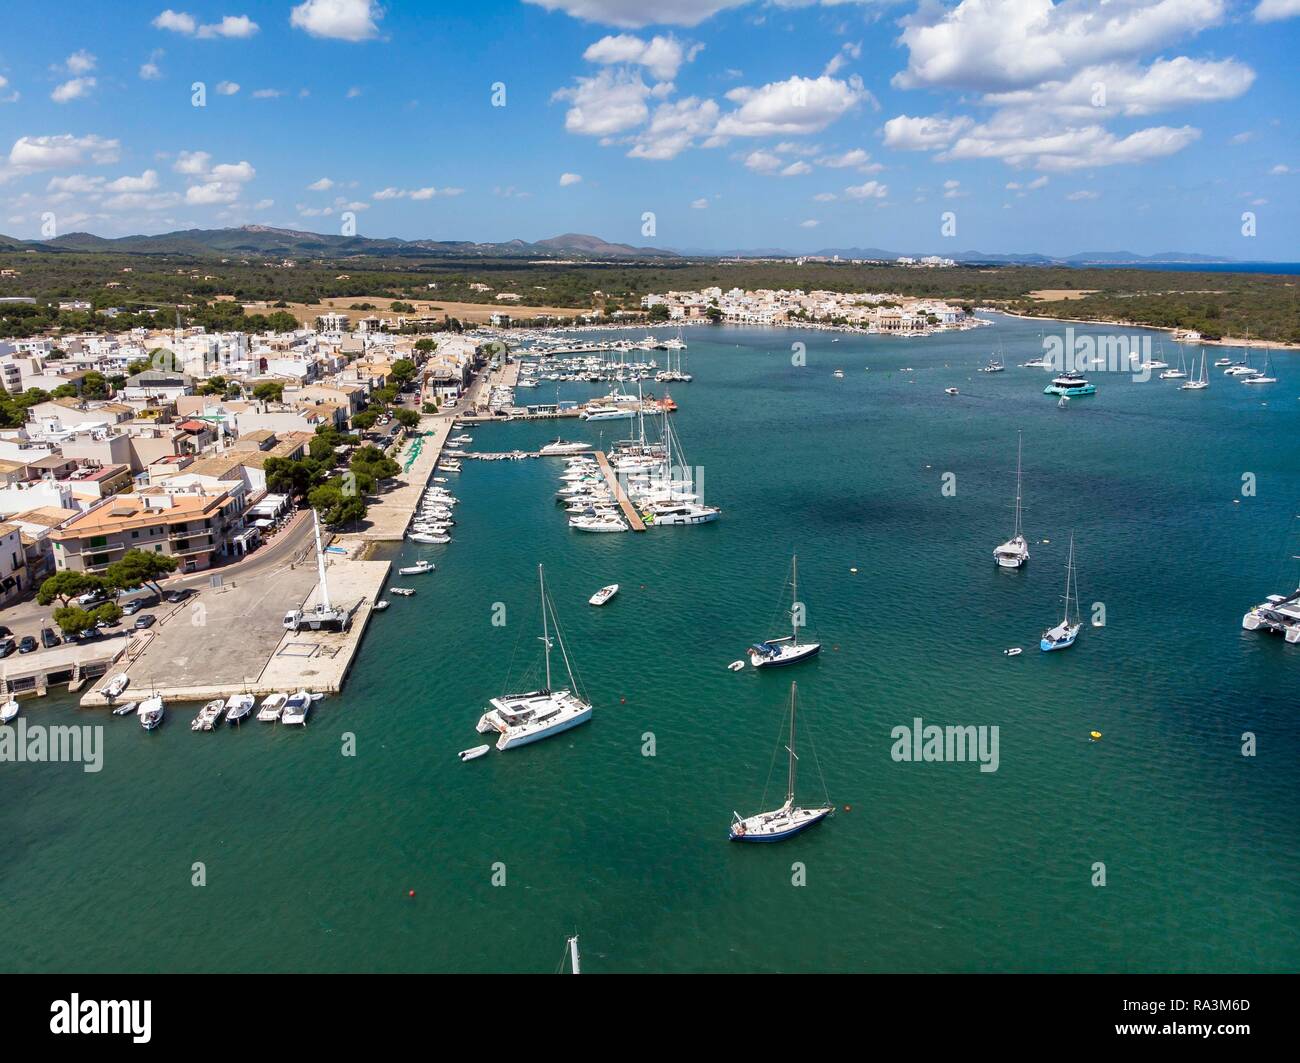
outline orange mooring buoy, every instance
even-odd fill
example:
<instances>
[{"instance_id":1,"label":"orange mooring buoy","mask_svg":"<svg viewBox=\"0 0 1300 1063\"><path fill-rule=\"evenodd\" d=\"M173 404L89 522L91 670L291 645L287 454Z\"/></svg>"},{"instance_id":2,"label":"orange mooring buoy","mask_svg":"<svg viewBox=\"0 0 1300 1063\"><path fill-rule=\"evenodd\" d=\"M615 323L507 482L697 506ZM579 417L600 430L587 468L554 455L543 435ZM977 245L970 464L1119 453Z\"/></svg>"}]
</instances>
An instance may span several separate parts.
<instances>
[{"instance_id":1,"label":"orange mooring buoy","mask_svg":"<svg viewBox=\"0 0 1300 1063\"><path fill-rule=\"evenodd\" d=\"M849 805L845 805L844 807L844 811L847 812L851 811L851 806Z\"/></svg>"}]
</instances>

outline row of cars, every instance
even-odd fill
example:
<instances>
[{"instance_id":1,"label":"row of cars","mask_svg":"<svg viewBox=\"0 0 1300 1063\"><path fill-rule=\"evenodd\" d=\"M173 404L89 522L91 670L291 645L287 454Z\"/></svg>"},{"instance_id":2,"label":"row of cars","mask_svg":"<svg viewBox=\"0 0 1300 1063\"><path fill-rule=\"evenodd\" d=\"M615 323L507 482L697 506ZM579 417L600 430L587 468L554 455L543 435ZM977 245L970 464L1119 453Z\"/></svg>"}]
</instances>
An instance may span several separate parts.
<instances>
[{"instance_id":1,"label":"row of cars","mask_svg":"<svg viewBox=\"0 0 1300 1063\"><path fill-rule=\"evenodd\" d=\"M35 636L29 634L19 638L7 627L0 624L0 660L14 653L25 654L36 651L42 645L48 649L56 647L65 641L87 642L101 637L103 628L118 626L119 620L109 623L102 621L95 627L89 628L63 638L51 627L41 628L39 646ZM154 614L141 612L146 607L159 605L158 597L151 594L130 599L122 605L123 617L135 617L130 626L132 630L140 631L150 628L158 620ZM194 591L187 589L178 589L164 593L163 600L169 604L177 604L186 600ZM99 604L108 599L95 595L86 595L77 599L77 603L84 608Z\"/></svg>"}]
</instances>

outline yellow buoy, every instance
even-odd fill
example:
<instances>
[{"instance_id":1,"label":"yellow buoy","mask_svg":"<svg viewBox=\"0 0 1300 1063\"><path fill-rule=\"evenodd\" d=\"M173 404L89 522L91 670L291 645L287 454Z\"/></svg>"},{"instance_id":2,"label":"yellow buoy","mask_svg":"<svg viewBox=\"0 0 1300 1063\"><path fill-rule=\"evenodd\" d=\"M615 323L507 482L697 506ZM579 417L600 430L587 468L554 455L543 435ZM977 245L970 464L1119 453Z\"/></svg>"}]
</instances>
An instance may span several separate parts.
<instances>
[{"instance_id":1,"label":"yellow buoy","mask_svg":"<svg viewBox=\"0 0 1300 1063\"><path fill-rule=\"evenodd\" d=\"M1096 741L1102 739L1102 733L1094 730L1090 732L1091 740Z\"/></svg>"}]
</instances>

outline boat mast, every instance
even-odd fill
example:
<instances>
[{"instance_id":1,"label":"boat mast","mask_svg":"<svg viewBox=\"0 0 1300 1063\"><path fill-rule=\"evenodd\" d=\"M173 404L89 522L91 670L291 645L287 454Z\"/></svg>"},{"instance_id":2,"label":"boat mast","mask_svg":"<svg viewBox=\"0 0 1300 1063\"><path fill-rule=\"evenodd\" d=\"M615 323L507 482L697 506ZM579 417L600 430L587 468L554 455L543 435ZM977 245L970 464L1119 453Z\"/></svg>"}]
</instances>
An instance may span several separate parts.
<instances>
[{"instance_id":1,"label":"boat mast","mask_svg":"<svg viewBox=\"0 0 1300 1063\"><path fill-rule=\"evenodd\" d=\"M798 618L797 571L797 555L792 555L792 605L791 609L792 631L792 645L798 646Z\"/></svg>"},{"instance_id":2,"label":"boat mast","mask_svg":"<svg viewBox=\"0 0 1300 1063\"><path fill-rule=\"evenodd\" d=\"M313 508L313 520L318 567L319 589L317 612L328 613L332 611L328 591L325 562L320 533L320 525L318 511Z\"/></svg>"},{"instance_id":3,"label":"boat mast","mask_svg":"<svg viewBox=\"0 0 1300 1063\"><path fill-rule=\"evenodd\" d=\"M791 698L790 743L788 747L789 757L788 778L789 778L786 804L787 808L793 804L795 790L797 757L795 752L797 684L792 681Z\"/></svg>"},{"instance_id":4,"label":"boat mast","mask_svg":"<svg viewBox=\"0 0 1300 1063\"><path fill-rule=\"evenodd\" d=\"M542 640L544 645L545 667L546 680L545 688L548 692L551 688L550 649L550 641L547 623L547 607L543 564L538 564L543 626L543 633Z\"/></svg>"},{"instance_id":5,"label":"boat mast","mask_svg":"<svg viewBox=\"0 0 1300 1063\"><path fill-rule=\"evenodd\" d=\"M1013 539L1022 538L1021 521L1021 490L1022 468L1021 456L1022 450L1022 432L1018 430L1017 475L1017 482L1015 504L1015 525Z\"/></svg>"},{"instance_id":6,"label":"boat mast","mask_svg":"<svg viewBox=\"0 0 1300 1063\"><path fill-rule=\"evenodd\" d=\"M580 966L580 959L578 945L578 936L575 934L568 939L572 969L571 973L576 975L581 973Z\"/></svg>"},{"instance_id":7,"label":"boat mast","mask_svg":"<svg viewBox=\"0 0 1300 1063\"><path fill-rule=\"evenodd\" d=\"M1068 627L1069 623L1069 606L1071 598L1070 592L1073 573L1073 563L1074 537L1072 531L1071 536L1069 552L1067 564L1067 583L1065 595L1065 607L1064 622Z\"/></svg>"}]
</instances>

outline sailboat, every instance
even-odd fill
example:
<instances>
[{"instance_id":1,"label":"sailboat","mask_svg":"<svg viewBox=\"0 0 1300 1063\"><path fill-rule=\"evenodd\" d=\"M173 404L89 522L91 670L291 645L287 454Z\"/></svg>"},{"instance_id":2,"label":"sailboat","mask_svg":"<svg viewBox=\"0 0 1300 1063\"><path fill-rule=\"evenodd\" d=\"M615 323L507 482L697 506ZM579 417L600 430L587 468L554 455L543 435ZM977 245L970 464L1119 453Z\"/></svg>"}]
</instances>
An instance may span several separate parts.
<instances>
[{"instance_id":1,"label":"sailboat","mask_svg":"<svg viewBox=\"0 0 1300 1063\"><path fill-rule=\"evenodd\" d=\"M1013 569L1021 567L1030 557L1026 541L1022 533L1021 519L1022 507L1021 481L1022 467L1021 457L1022 447L1022 433L1018 432L1017 471L1017 483L1015 501L1015 523L1013 537L996 548L993 556L998 566Z\"/></svg>"},{"instance_id":2,"label":"sailboat","mask_svg":"<svg viewBox=\"0 0 1300 1063\"><path fill-rule=\"evenodd\" d=\"M792 560L792 601L791 610L792 636L769 639L752 645L749 654L751 664L756 668L790 665L817 655L821 648L819 643L798 643L798 634L802 621L799 609L800 604L797 592L797 555Z\"/></svg>"},{"instance_id":3,"label":"sailboat","mask_svg":"<svg viewBox=\"0 0 1300 1063\"><path fill-rule=\"evenodd\" d=\"M1201 366L1199 376L1195 379L1189 380L1180 386L1180 390L1203 390L1208 388L1209 380L1205 352L1203 347L1201 353Z\"/></svg>"},{"instance_id":4,"label":"sailboat","mask_svg":"<svg viewBox=\"0 0 1300 1063\"><path fill-rule=\"evenodd\" d=\"M508 693L490 700L491 707L481 716L476 728L481 735L495 731L500 735L495 746L502 751L559 734L590 720L593 708L579 690L554 610L546 592L543 566L539 563L538 568L542 614L542 634L540 638L544 646L545 686L539 690L513 694ZM554 626L554 641L558 643L569 681L569 688L556 691L551 690L551 655L552 645L551 626Z\"/></svg>"},{"instance_id":5,"label":"sailboat","mask_svg":"<svg viewBox=\"0 0 1300 1063\"><path fill-rule=\"evenodd\" d=\"M1266 349L1264 367L1254 375L1242 377L1242 384L1269 384L1277 382L1277 378L1272 375L1271 360L1269 352Z\"/></svg>"},{"instance_id":6,"label":"sailboat","mask_svg":"<svg viewBox=\"0 0 1300 1063\"><path fill-rule=\"evenodd\" d=\"M795 804L797 766L796 739L797 684L792 682L790 708L790 739L788 747L788 782L785 802L780 808L767 812L761 812L746 818L734 812L729 836L732 841L767 842L779 841L805 830L833 813L833 808L828 799L824 805L806 809Z\"/></svg>"},{"instance_id":7,"label":"sailboat","mask_svg":"<svg viewBox=\"0 0 1300 1063\"><path fill-rule=\"evenodd\" d=\"M1179 366L1177 369L1169 368L1159 374L1159 379L1185 379L1187 376L1184 354L1180 347L1179 358Z\"/></svg>"},{"instance_id":8,"label":"sailboat","mask_svg":"<svg viewBox=\"0 0 1300 1063\"><path fill-rule=\"evenodd\" d=\"M1067 648L1073 645L1081 628L1081 622L1078 615L1077 598L1077 588L1074 584L1074 568L1073 564L1074 544L1074 537L1072 532L1067 565L1067 581L1064 599L1065 605L1063 619L1058 625L1045 631L1041 637L1040 649L1045 652ZM1074 618L1072 622L1070 605L1072 600L1075 602Z\"/></svg>"}]
</instances>

